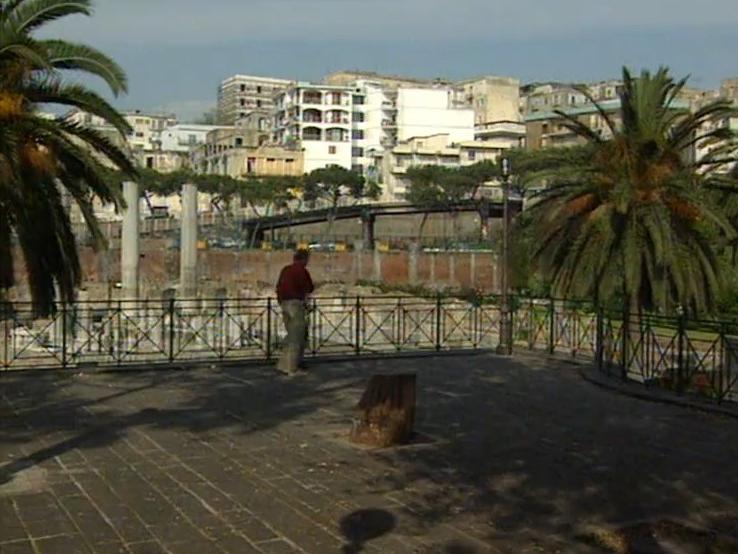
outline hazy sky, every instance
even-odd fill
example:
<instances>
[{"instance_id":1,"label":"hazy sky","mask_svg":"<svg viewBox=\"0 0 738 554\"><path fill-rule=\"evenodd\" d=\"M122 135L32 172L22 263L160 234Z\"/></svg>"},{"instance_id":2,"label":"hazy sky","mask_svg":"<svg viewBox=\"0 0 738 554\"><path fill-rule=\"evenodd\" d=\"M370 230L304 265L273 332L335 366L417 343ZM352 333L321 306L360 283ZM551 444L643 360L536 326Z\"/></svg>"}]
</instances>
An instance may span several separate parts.
<instances>
[{"instance_id":1,"label":"hazy sky","mask_svg":"<svg viewBox=\"0 0 738 554\"><path fill-rule=\"evenodd\" d=\"M636 68L669 65L678 76L691 74L693 87L716 87L722 78L738 74L738 0L109 0L98 0L93 18L73 17L49 27L49 34L92 44L115 57L125 67L130 79L130 94L116 101L119 107L174 110L182 117L191 117L214 105L218 83L230 74L241 73L316 80L332 70L352 68L425 77L459 78L481 74L511 75L524 80L593 80L617 76L623 64Z\"/></svg>"}]
</instances>

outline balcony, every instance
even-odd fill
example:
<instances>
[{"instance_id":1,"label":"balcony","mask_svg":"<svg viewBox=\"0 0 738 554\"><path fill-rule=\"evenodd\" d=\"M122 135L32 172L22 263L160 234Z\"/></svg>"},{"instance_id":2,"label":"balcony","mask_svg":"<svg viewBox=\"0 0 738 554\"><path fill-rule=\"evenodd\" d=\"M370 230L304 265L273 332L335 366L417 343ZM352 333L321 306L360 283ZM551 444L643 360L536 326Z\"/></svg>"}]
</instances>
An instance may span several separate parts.
<instances>
[{"instance_id":1,"label":"balcony","mask_svg":"<svg viewBox=\"0 0 738 554\"><path fill-rule=\"evenodd\" d=\"M323 102L323 97L322 93L316 92L305 92L302 96L302 104L308 104L321 105Z\"/></svg>"},{"instance_id":2,"label":"balcony","mask_svg":"<svg viewBox=\"0 0 738 554\"><path fill-rule=\"evenodd\" d=\"M350 98L345 94L337 92L333 92L329 93L326 93L325 102L326 105L341 106L346 106L350 105Z\"/></svg>"},{"instance_id":3,"label":"balcony","mask_svg":"<svg viewBox=\"0 0 738 554\"><path fill-rule=\"evenodd\" d=\"M320 128L314 127L305 127L302 132L302 140L307 141L318 141L322 140L322 132Z\"/></svg>"},{"instance_id":4,"label":"balcony","mask_svg":"<svg viewBox=\"0 0 738 554\"><path fill-rule=\"evenodd\" d=\"M498 138L508 137L517 138L526 136L526 128L524 123L516 122L501 121L491 123L479 124L475 126L475 137L480 138Z\"/></svg>"},{"instance_id":5,"label":"balcony","mask_svg":"<svg viewBox=\"0 0 738 554\"><path fill-rule=\"evenodd\" d=\"M338 128L328 128L325 135L327 141L336 142L347 142L349 139L349 135L347 130Z\"/></svg>"},{"instance_id":6,"label":"balcony","mask_svg":"<svg viewBox=\"0 0 738 554\"><path fill-rule=\"evenodd\" d=\"M303 111L302 121L312 123L322 123L323 118L322 114L319 110L313 109L307 109Z\"/></svg>"},{"instance_id":7,"label":"balcony","mask_svg":"<svg viewBox=\"0 0 738 554\"><path fill-rule=\"evenodd\" d=\"M332 110L325 114L325 122L328 123L339 124L343 124L348 125L350 122L350 120L348 112L339 110Z\"/></svg>"}]
</instances>

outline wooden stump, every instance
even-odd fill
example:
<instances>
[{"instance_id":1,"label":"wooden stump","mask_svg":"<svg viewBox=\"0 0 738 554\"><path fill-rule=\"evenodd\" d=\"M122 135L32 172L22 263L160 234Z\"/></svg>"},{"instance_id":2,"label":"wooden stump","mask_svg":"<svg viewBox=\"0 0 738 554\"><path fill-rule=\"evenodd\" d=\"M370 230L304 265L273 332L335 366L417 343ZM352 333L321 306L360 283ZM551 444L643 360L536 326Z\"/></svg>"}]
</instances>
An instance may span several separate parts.
<instances>
[{"instance_id":1,"label":"wooden stump","mask_svg":"<svg viewBox=\"0 0 738 554\"><path fill-rule=\"evenodd\" d=\"M413 432L416 398L416 374L403 374L401 375L373 375L358 405L359 414L350 434L350 441L377 447L385 447L408 443Z\"/></svg>"}]
</instances>

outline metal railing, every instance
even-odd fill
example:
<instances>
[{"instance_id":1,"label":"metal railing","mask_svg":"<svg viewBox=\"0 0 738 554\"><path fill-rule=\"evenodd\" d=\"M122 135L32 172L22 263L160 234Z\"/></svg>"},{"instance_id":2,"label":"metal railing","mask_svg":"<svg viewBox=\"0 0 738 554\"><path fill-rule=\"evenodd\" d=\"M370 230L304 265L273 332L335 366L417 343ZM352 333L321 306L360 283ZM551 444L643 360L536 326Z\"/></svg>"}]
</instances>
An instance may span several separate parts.
<instances>
[{"instance_id":1,"label":"metal railing","mask_svg":"<svg viewBox=\"0 0 738 554\"><path fill-rule=\"evenodd\" d=\"M0 370L97 366L102 368L183 363L276 359L285 335L279 306L273 298L240 299L182 299L158 301L93 301L59 305L51 317L35 318L31 304L17 303L0 305ZM607 374L627 380L702 396L719 401L738 400L738 322L700 321L649 315L640 317L606 312L591 305L554 300L514 298L509 316L513 351L531 351L579 359L593 364ZM314 297L309 303L307 356L384 354L499 348L502 315L498 304L488 299L469 301L438 296L430 298L407 296Z\"/></svg>"},{"instance_id":2,"label":"metal railing","mask_svg":"<svg viewBox=\"0 0 738 554\"><path fill-rule=\"evenodd\" d=\"M8 304L0 315L0 331L3 337L0 352L0 369L67 368L88 365L111 367L234 360L263 359L268 360L276 357L285 333L278 304L272 297L251 299L200 299L194 300L87 302L59 305L54 314L44 318L35 318L30 304ZM311 299L309 303L307 356L405 352L496 347L499 341L499 311L496 306L473 306L466 302L438 297L430 299L399 297L324 297Z\"/></svg>"}]
</instances>

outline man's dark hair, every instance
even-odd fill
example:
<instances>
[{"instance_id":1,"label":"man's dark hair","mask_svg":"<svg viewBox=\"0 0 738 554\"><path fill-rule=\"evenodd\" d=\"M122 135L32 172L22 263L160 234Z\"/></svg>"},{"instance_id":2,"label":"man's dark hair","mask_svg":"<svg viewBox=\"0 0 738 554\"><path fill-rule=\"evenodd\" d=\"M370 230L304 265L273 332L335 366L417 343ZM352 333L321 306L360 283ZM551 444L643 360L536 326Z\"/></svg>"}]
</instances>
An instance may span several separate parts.
<instances>
[{"instance_id":1,"label":"man's dark hair","mask_svg":"<svg viewBox=\"0 0 738 554\"><path fill-rule=\"evenodd\" d=\"M299 249L294 253L293 260L296 262L307 262L309 258L310 254L308 250L304 249Z\"/></svg>"}]
</instances>

